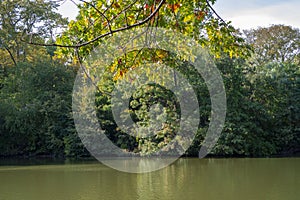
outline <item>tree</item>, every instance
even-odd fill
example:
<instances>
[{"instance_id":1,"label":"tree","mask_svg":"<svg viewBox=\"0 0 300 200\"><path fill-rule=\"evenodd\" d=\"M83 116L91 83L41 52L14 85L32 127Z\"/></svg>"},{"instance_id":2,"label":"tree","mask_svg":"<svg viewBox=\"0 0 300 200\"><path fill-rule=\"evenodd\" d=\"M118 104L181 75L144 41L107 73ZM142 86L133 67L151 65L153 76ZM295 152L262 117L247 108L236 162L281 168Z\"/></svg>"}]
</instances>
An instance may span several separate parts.
<instances>
[{"instance_id":1,"label":"tree","mask_svg":"<svg viewBox=\"0 0 300 200\"><path fill-rule=\"evenodd\" d=\"M86 71L93 70L92 66L82 65L87 55L109 36L125 30L147 27L163 27L169 29L173 29L185 35L192 37L201 44L209 48L212 54L217 58L225 54L231 57L245 57L249 55L250 50L241 37L238 31L220 17L211 6L215 1L214 0L186 1L157 0L147 1L111 1L97 0L89 1L81 0L82 4L78 5L80 11L75 21L71 21L66 31L57 39L56 43L50 44L42 44L35 41L29 41L29 43L37 45L52 46L60 47L57 51L57 58L62 58L77 64L79 63ZM115 59L114 63L108 66L106 72L107 77L104 88L98 85L99 92L95 98L105 105L100 105L98 109L98 116L107 116L111 117L105 123L108 134L111 140L129 150L138 151L143 154L151 153L161 146L165 144L173 137L173 133L176 128L174 121L165 126L161 133L156 138L146 139L125 137L121 131L118 131L112 119L110 106L105 104L111 100L103 91L109 90L118 79L122 79L123 75L129 70L134 68L146 60L154 62L169 62L174 69L182 70L191 82L196 81L192 78L199 79L199 75L195 77L188 69L188 63L176 64L176 57L172 57L169 53L159 49L143 49L140 51L134 51L126 53L123 57ZM152 95L155 99L162 96L172 99L171 95L160 91L156 87L151 86L140 90L140 96L132 99L133 103L130 112L135 115L136 122L142 124L147 124L149 119L145 114L149 111L150 103L144 103L150 100L146 98ZM175 113L170 108L167 113ZM195 85L199 90L199 86ZM208 115L204 117L208 119Z\"/></svg>"},{"instance_id":2,"label":"tree","mask_svg":"<svg viewBox=\"0 0 300 200\"><path fill-rule=\"evenodd\" d=\"M272 145L273 143L277 153L283 153L292 154L300 150L299 131L300 124L299 123L300 114L299 116L299 104L300 100L299 91L300 70L299 65L287 63L270 63L263 66L256 67L255 72L248 74L248 76L253 85L252 98L254 101L264 106L265 113L269 114L267 122L261 125L268 125L266 132L269 132L269 138L273 140Z\"/></svg>"},{"instance_id":3,"label":"tree","mask_svg":"<svg viewBox=\"0 0 300 200\"><path fill-rule=\"evenodd\" d=\"M55 29L63 27L68 22L60 14L55 12L55 11L59 5L56 1L46 0L37 1L23 0L0 0L0 49L1 55L0 65L7 66L12 64L16 65L20 61L24 61L36 59L46 54L46 49L43 47L33 47L22 41L25 40L36 40L42 42L49 40L53 40L55 35L54 34Z\"/></svg>"},{"instance_id":4,"label":"tree","mask_svg":"<svg viewBox=\"0 0 300 200\"><path fill-rule=\"evenodd\" d=\"M21 155L75 156L86 153L82 144L76 133L72 117L71 105L72 99L72 91L75 74L74 67L68 67L61 64L48 61L44 61L37 63L19 63L18 68L9 68L9 75L4 79L3 87L0 91L0 135L1 139L0 146L0 156Z\"/></svg>"},{"instance_id":5,"label":"tree","mask_svg":"<svg viewBox=\"0 0 300 200\"><path fill-rule=\"evenodd\" d=\"M251 82L252 92L251 99L264 107L265 113L268 113L268 119L263 125L269 124L267 130L270 140L272 139L274 146L274 152L292 154L298 151L300 144L298 139L299 137L299 112L298 108L299 96L299 89L300 41L300 30L289 26L281 25L272 25L271 27L245 31L246 39L254 48L255 54L249 59L251 64L248 67L247 79Z\"/></svg>"},{"instance_id":6,"label":"tree","mask_svg":"<svg viewBox=\"0 0 300 200\"><path fill-rule=\"evenodd\" d=\"M71 112L72 99L71 95L77 69L86 69L85 81L93 81L95 77L88 74L98 73L94 64L85 62L92 49L109 41L108 37L130 29L153 27L161 27L175 30L194 39L208 49L214 57L218 68L222 74L226 89L228 100L227 118L223 132L212 153L213 155L244 156L267 156L283 153L293 153L299 151L299 67L296 62L299 54L296 48L298 34L289 27L281 25L271 33L263 32L264 38L260 34L259 29L249 31L246 45L238 31L220 17L211 6L215 0L184 1L164 0L131 1L81 0L79 15L60 36L55 38L51 31L62 25L64 20L53 11L59 1L38 1L38 2L15 0L11 1L1 1L1 26L0 35L2 52L0 70L0 155L42 155L65 156L84 156L89 155L76 133ZM172 67L166 79L177 87L181 82L174 72L180 72L192 87L199 101L200 123L193 143L185 155L197 155L207 130L211 115L211 103L207 86L197 71L184 56L179 56L162 49L144 48L138 51L133 50L116 58L109 64L103 66L101 80L95 84L96 88L95 98L91 100L96 109L86 109L87 113L92 111L98 115L95 121L99 122L106 135L112 142L124 150L145 155L154 153L176 138L181 112L179 104L173 93L162 85L154 84L147 84L137 88L130 97L127 113L119 117L121 122L126 121L129 117L142 128L130 135L126 134L118 125L113 115L112 92L118 81L131 80L131 76L123 76L131 70L142 70L139 74L145 74L154 80L159 79L161 74L150 77L154 68L163 64ZM154 132L146 126L153 123L152 111L156 112L157 122L163 122L163 126L153 135L142 137L143 133ZM252 59L258 59L255 68L245 60L251 51L248 44L253 46L256 51ZM131 93L126 91L114 102L116 107ZM41 54L46 54L46 50L51 57L63 60L44 58ZM45 26L47 16L54 21ZM151 63L151 68L143 68L143 63ZM70 61L71 65L58 64L61 61ZM268 34L272 36L276 44L269 41ZM18 67L10 67L14 60ZM85 87L80 87L79 93L84 91ZM33 10L32 14L28 11L30 5ZM176 142L181 143L180 137Z\"/></svg>"},{"instance_id":7,"label":"tree","mask_svg":"<svg viewBox=\"0 0 300 200\"><path fill-rule=\"evenodd\" d=\"M297 62L297 59L299 59L300 51L300 30L296 28L292 28L291 26L281 25L273 25L266 28L261 27L257 29L247 30L243 31L246 37L246 41L253 46L255 53L253 57L254 62L258 65L262 65L271 62L282 62L280 63L286 62L290 63Z\"/></svg>"},{"instance_id":8,"label":"tree","mask_svg":"<svg viewBox=\"0 0 300 200\"><path fill-rule=\"evenodd\" d=\"M176 30L182 33L193 37L202 44L210 49L215 56L220 57L224 52L232 57L237 56L247 56L250 52L248 47L244 44L239 32L234 27L230 25L230 22L225 22L210 5L215 3L215 0L200 0L196 1L192 0L185 1L181 0L176 1L172 0L162 0L126 1L120 0L116 1L96 0L87 1L80 0L81 4L78 4L79 10L79 14L75 21L70 22L67 30L57 39L56 43L50 44L42 44L37 41L27 41L32 44L63 47L58 49L58 57L74 60L76 63L78 60L76 51L82 59L91 52L91 50L107 37L121 31L137 28L146 27L162 27Z\"/></svg>"}]
</instances>

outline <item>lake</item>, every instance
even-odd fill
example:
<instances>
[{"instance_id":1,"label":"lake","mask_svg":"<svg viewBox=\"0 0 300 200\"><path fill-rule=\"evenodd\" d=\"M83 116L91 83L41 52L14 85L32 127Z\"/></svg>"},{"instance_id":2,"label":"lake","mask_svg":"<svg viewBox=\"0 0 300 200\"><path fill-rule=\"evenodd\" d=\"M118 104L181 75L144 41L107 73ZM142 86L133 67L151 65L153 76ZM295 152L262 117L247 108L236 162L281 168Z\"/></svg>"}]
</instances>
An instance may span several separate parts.
<instances>
[{"instance_id":1,"label":"lake","mask_svg":"<svg viewBox=\"0 0 300 200\"><path fill-rule=\"evenodd\" d=\"M300 196L300 158L260 158L213 159L181 158L171 165L158 171L141 174L135 174L120 172L94 161L66 162L52 162L28 163L21 161L12 163L4 160L0 161L0 200L201 200L298 200Z\"/></svg>"}]
</instances>

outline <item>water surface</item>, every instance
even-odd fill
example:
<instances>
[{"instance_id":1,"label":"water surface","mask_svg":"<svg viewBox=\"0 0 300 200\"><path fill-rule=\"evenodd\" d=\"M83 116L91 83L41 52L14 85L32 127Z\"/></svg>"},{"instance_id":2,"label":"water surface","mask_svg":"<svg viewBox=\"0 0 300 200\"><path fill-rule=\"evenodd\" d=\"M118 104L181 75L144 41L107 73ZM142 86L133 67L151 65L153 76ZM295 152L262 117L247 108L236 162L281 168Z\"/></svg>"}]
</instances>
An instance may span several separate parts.
<instances>
[{"instance_id":1,"label":"water surface","mask_svg":"<svg viewBox=\"0 0 300 200\"><path fill-rule=\"evenodd\" d=\"M262 158L259 159L180 159L168 167L155 172L143 174L135 174L125 173L114 170L94 161L86 161L78 163L62 163L62 162L47 164L42 162L35 165L20 162L16 164L2 161L2 166L0 166L0 200L199 200L284 200L298 200L300 196L300 158Z\"/></svg>"}]
</instances>

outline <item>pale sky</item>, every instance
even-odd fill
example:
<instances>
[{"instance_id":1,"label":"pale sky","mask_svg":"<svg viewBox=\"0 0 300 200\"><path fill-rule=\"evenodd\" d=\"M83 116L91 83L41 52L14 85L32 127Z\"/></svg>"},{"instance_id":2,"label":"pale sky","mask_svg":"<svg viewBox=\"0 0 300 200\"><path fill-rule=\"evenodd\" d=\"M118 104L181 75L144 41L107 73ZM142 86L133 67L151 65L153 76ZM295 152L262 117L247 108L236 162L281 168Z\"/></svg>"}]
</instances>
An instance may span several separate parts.
<instances>
[{"instance_id":1,"label":"pale sky","mask_svg":"<svg viewBox=\"0 0 300 200\"><path fill-rule=\"evenodd\" d=\"M226 21L231 21L235 28L245 29L256 28L259 26L265 27L274 24L281 24L290 25L297 28L300 28L300 0L217 0L216 4L213 7L222 18ZM66 0L59 10L62 15L71 19L75 19L78 10L74 4L70 0Z\"/></svg>"},{"instance_id":2,"label":"pale sky","mask_svg":"<svg viewBox=\"0 0 300 200\"><path fill-rule=\"evenodd\" d=\"M214 6L214 7L219 14L227 21L232 21L232 24L237 28L245 29L254 28L261 26L265 27L274 24L281 24L290 25L297 28L300 28L300 0L218 0Z\"/></svg>"}]
</instances>

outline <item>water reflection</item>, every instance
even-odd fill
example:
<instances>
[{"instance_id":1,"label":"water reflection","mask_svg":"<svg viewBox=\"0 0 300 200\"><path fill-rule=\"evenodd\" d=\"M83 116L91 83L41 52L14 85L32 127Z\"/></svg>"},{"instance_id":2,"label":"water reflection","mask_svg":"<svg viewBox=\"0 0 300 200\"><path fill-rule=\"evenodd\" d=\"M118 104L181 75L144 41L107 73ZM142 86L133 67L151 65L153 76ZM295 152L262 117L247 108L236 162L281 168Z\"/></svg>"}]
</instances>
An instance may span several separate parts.
<instances>
[{"instance_id":1,"label":"water reflection","mask_svg":"<svg viewBox=\"0 0 300 200\"><path fill-rule=\"evenodd\" d=\"M170 157L151 157L147 158L135 157L126 158L120 157L119 158L109 159L101 159L102 162L108 166L109 166L117 170L120 170L124 172L135 173L142 173L151 172L155 170L161 169L176 161L176 158Z\"/></svg>"},{"instance_id":2,"label":"water reflection","mask_svg":"<svg viewBox=\"0 0 300 200\"><path fill-rule=\"evenodd\" d=\"M296 158L288 158L285 159L180 159L168 167L155 172L140 174L125 173L114 170L94 161L84 162L77 164L20 166L4 166L0 167L0 199L11 200L48 200L52 199L67 200L146 200L166 200L197 199L213 200L217 199L228 200L252 199L295 200L300 196L299 188L300 182L299 170L300 168L300 159ZM141 165L145 165L150 164L146 161L140 162Z\"/></svg>"}]
</instances>

